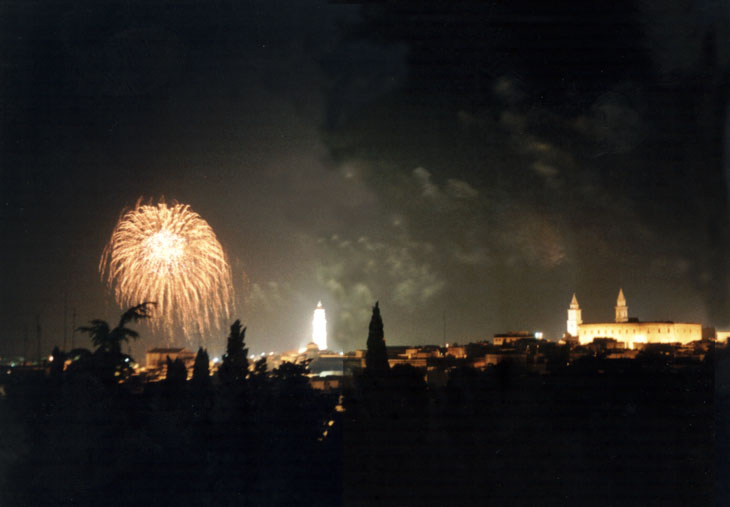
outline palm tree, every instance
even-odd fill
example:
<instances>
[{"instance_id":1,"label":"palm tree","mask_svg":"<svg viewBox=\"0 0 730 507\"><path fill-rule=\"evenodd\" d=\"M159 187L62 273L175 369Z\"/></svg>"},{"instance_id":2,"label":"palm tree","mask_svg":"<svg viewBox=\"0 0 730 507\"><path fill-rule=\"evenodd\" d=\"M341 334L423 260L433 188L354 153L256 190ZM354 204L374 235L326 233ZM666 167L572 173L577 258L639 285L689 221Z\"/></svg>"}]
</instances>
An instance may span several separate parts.
<instances>
[{"instance_id":1,"label":"palm tree","mask_svg":"<svg viewBox=\"0 0 730 507\"><path fill-rule=\"evenodd\" d=\"M98 319L90 321L90 326L83 326L78 328L77 331L88 333L91 336L93 345L97 347L97 351L116 353L121 353L121 342L129 342L129 338L136 339L140 335L135 331L124 326L130 322L134 322L151 317L151 307L156 306L157 302L145 302L130 308L122 314L118 326L112 329L106 321Z\"/></svg>"},{"instance_id":2,"label":"palm tree","mask_svg":"<svg viewBox=\"0 0 730 507\"><path fill-rule=\"evenodd\" d=\"M90 356L83 358L75 370L91 372L107 385L111 385L126 380L131 372L130 364L131 358L121 353L121 342L128 342L129 338L136 339L140 335L135 331L126 327L129 322L134 322L151 317L151 307L156 306L155 302L145 302L130 308L122 314L119 323L115 328L111 329L109 324L105 321L97 319L90 321L90 325L80 327L76 330L89 334L96 349Z\"/></svg>"}]
</instances>

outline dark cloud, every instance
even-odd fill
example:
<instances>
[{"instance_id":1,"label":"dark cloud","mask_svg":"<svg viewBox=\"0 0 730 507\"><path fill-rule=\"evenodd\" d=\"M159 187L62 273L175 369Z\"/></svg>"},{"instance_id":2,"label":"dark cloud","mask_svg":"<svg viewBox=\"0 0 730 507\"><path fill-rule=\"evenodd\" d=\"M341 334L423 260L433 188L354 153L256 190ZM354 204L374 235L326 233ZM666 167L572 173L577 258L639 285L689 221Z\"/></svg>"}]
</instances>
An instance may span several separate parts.
<instances>
[{"instance_id":1,"label":"dark cloud","mask_svg":"<svg viewBox=\"0 0 730 507\"><path fill-rule=\"evenodd\" d=\"M669 307L669 298L687 302L677 319L708 319L719 324L728 321L727 262L717 254L728 245L725 183L718 194L712 182L726 179L715 152L722 151L722 140L696 143L697 127L711 137L724 126L713 122L716 106L726 103L726 93L716 94L728 80L724 49L711 52L696 40L674 62L661 43L674 47L672 25L683 23L676 10L661 14L656 6L645 4L612 6L602 10L575 5L562 9L525 2L505 9L485 6L428 4L373 7L366 23L386 40L408 45L409 74L404 86L339 130L336 151L345 160L367 160L371 167L373 184L384 194L397 195L401 178L392 175L414 173L419 183L417 193L433 202L427 211L411 204L417 200L400 198L402 218L415 237L430 238L438 247L455 252L468 231L474 254L459 257L487 261L505 274L483 274L461 290L478 294L477 284L486 284L509 299L511 294L529 289L545 294L567 284L593 291L614 291L604 285L632 284ZM433 182L457 174L478 194L481 204L459 215L437 212L441 189ZM718 19L705 25L710 41L727 36L726 15L708 3L699 10L714 9ZM514 287L513 266L536 268L525 287ZM558 267L572 273L567 280L546 282ZM668 285L676 289L664 296L642 288ZM679 40L690 37L684 25L678 32ZM695 299L702 298L705 309L697 313ZM506 16L519 22L501 25ZM474 218L473 229L463 225ZM458 279L452 271L445 278Z\"/></svg>"}]
</instances>

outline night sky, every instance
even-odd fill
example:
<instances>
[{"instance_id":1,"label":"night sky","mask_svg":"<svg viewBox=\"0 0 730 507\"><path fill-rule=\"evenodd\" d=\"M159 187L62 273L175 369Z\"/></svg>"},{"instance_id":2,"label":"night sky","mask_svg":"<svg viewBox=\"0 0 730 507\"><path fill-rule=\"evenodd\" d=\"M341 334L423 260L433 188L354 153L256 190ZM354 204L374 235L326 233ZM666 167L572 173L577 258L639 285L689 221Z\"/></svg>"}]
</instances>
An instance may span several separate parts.
<instances>
[{"instance_id":1,"label":"night sky","mask_svg":"<svg viewBox=\"0 0 730 507\"><path fill-rule=\"evenodd\" d=\"M25 329L34 344L38 315L45 349L63 341L64 297L68 300L67 329L75 307L77 326L95 317L117 321L120 310L98 276L99 257L121 212L142 197L187 203L211 224L229 256L237 295L236 314L248 326L247 343L253 352L296 348L309 341L313 308L321 298L327 312L332 349L364 348L372 304L379 299L389 344L469 342L510 330L543 330L551 340L561 337L572 292L577 292L585 321L611 319L618 289L623 286L631 315L646 320L692 321L727 329L730 324L729 164L730 20L725 1L614 1L596 8L583 1L429 2L354 5L308 1L98 1L1 2L0 7L0 99L2 190L2 329L0 354L22 354ZM137 354L162 340L140 326L143 337L133 350ZM202 342L216 353L223 352L225 329ZM76 345L90 346L88 338L76 336Z\"/></svg>"}]
</instances>

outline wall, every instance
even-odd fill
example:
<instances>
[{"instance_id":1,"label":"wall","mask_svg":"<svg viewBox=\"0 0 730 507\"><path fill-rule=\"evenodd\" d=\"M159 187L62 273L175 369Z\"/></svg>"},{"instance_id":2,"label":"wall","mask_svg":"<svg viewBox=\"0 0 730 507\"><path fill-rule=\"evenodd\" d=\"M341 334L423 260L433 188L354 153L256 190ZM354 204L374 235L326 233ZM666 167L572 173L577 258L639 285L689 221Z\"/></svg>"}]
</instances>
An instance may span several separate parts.
<instances>
[{"instance_id":1,"label":"wall","mask_svg":"<svg viewBox=\"0 0 730 507\"><path fill-rule=\"evenodd\" d=\"M627 323L604 323L582 324L579 328L579 341L581 345L592 342L594 338L601 337L615 338L618 342L624 342L627 348L633 348L633 343L686 343L702 339L702 324L657 322L629 322Z\"/></svg>"}]
</instances>

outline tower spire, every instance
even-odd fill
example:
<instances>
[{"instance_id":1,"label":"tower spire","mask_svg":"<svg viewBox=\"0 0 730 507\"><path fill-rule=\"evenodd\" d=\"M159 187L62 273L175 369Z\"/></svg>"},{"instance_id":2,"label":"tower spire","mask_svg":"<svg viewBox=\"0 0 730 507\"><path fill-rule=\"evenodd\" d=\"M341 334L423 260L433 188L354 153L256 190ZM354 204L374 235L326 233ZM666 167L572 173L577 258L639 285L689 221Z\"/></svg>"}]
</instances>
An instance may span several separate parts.
<instances>
[{"instance_id":1,"label":"tower spire","mask_svg":"<svg viewBox=\"0 0 730 507\"><path fill-rule=\"evenodd\" d=\"M615 320L617 323L628 322L628 309L625 297L621 287L620 288L615 308Z\"/></svg>"},{"instance_id":2,"label":"tower spire","mask_svg":"<svg viewBox=\"0 0 730 507\"><path fill-rule=\"evenodd\" d=\"M315 310L314 313L312 325L313 329L312 336L312 340L317 346L319 350L323 350L327 349L327 336L326 323L325 310L322 305L321 301L319 301Z\"/></svg>"},{"instance_id":3,"label":"tower spire","mask_svg":"<svg viewBox=\"0 0 730 507\"><path fill-rule=\"evenodd\" d=\"M575 293L574 293L568 310L567 329L567 334L573 337L577 337L578 335L579 326L582 324L582 319L581 310Z\"/></svg>"},{"instance_id":4,"label":"tower spire","mask_svg":"<svg viewBox=\"0 0 730 507\"><path fill-rule=\"evenodd\" d=\"M575 293L573 293L572 299L570 304L571 308L579 308L579 304Z\"/></svg>"}]
</instances>

